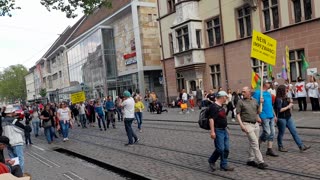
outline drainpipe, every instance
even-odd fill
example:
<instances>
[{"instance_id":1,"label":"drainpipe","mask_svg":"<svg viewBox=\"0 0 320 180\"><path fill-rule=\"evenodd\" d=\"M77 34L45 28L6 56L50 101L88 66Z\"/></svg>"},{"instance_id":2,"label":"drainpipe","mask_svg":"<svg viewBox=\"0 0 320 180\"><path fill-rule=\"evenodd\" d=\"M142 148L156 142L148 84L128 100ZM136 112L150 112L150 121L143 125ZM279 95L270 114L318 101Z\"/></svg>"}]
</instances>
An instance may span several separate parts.
<instances>
[{"instance_id":1,"label":"drainpipe","mask_svg":"<svg viewBox=\"0 0 320 180\"><path fill-rule=\"evenodd\" d=\"M167 102L165 103L169 104L168 90L166 78L166 70L165 61L162 61L163 73L163 80L165 91L165 97L167 98L165 98ZM164 60L164 51L163 47L162 32L161 34L162 30L160 19L159 18L159 31L160 37L161 49L162 57ZM160 13L159 0L157 0L158 16L160 18Z\"/></svg>"},{"instance_id":2,"label":"drainpipe","mask_svg":"<svg viewBox=\"0 0 320 180\"><path fill-rule=\"evenodd\" d=\"M222 9L221 0L219 0L219 11L220 15L221 29L222 41L223 55L223 59L224 67L226 82L226 89L230 88L229 87L228 77L227 66L226 60L225 45L224 35L223 20Z\"/></svg>"}]
</instances>

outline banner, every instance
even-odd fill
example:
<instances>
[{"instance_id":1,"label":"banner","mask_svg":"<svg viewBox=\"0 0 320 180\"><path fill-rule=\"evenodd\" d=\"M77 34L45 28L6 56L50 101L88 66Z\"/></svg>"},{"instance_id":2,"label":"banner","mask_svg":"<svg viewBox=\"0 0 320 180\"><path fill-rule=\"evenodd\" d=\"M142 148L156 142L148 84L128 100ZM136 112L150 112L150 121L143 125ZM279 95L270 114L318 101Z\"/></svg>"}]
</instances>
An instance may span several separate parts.
<instances>
[{"instance_id":1,"label":"banner","mask_svg":"<svg viewBox=\"0 0 320 180\"><path fill-rule=\"evenodd\" d=\"M85 92L83 91L82 91L75 93L71 94L71 99L70 97L72 104L76 104L81 102L85 102L86 98L85 96Z\"/></svg>"},{"instance_id":2,"label":"banner","mask_svg":"<svg viewBox=\"0 0 320 180\"><path fill-rule=\"evenodd\" d=\"M254 30L253 31L252 40L251 53L251 57L264 62L271 65L275 66L276 62L276 55L277 41L274 39L268 36Z\"/></svg>"}]
</instances>

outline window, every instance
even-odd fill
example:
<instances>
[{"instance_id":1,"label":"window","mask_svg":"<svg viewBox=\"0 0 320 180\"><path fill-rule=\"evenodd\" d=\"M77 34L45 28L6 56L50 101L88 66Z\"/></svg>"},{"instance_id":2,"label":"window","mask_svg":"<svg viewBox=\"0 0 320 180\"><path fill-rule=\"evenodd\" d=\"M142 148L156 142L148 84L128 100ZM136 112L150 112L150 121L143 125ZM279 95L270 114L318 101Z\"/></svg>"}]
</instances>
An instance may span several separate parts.
<instances>
[{"instance_id":1,"label":"window","mask_svg":"<svg viewBox=\"0 0 320 180\"><path fill-rule=\"evenodd\" d=\"M179 73L176 74L177 78L177 87L178 87L177 91L179 92L183 89L185 89L184 77Z\"/></svg>"},{"instance_id":2,"label":"window","mask_svg":"<svg viewBox=\"0 0 320 180\"><path fill-rule=\"evenodd\" d=\"M302 49L298 50L295 50L289 51L290 69L290 77L292 81L296 81L297 79L297 77L301 76L303 80L304 79L306 78L306 73L303 73L302 70L302 60L301 56L304 55L304 50Z\"/></svg>"},{"instance_id":3,"label":"window","mask_svg":"<svg viewBox=\"0 0 320 180\"><path fill-rule=\"evenodd\" d=\"M302 20L302 14L304 14L304 20L307 20L312 19L312 1L310 0L292 0L293 5L293 9L295 21L295 23L301 22Z\"/></svg>"},{"instance_id":4,"label":"window","mask_svg":"<svg viewBox=\"0 0 320 180\"><path fill-rule=\"evenodd\" d=\"M260 75L261 74L262 62L263 61L260 61L254 58L251 59L251 64L252 70ZM267 76L267 64L264 64L264 70L263 77L266 78Z\"/></svg>"},{"instance_id":5,"label":"window","mask_svg":"<svg viewBox=\"0 0 320 180\"><path fill-rule=\"evenodd\" d=\"M218 64L210 66L211 70L211 75L213 88L215 89L216 87L220 87L221 85L221 75L220 66L221 65Z\"/></svg>"},{"instance_id":6,"label":"window","mask_svg":"<svg viewBox=\"0 0 320 180\"><path fill-rule=\"evenodd\" d=\"M56 72L52 77L52 79L53 81L58 79L58 74Z\"/></svg>"},{"instance_id":7,"label":"window","mask_svg":"<svg viewBox=\"0 0 320 180\"><path fill-rule=\"evenodd\" d=\"M51 60L52 65L56 63L56 59L55 58Z\"/></svg>"},{"instance_id":8,"label":"window","mask_svg":"<svg viewBox=\"0 0 320 180\"><path fill-rule=\"evenodd\" d=\"M173 38L171 32L169 35L169 42L170 50L170 54L172 57L174 52L173 45Z\"/></svg>"},{"instance_id":9,"label":"window","mask_svg":"<svg viewBox=\"0 0 320 180\"><path fill-rule=\"evenodd\" d=\"M238 21L240 36L241 38L249 36L251 36L252 31L251 22L251 7L247 5L239 9L238 10Z\"/></svg>"},{"instance_id":10,"label":"window","mask_svg":"<svg viewBox=\"0 0 320 180\"><path fill-rule=\"evenodd\" d=\"M175 11L175 0L167 0L168 12L169 13L171 13Z\"/></svg>"},{"instance_id":11,"label":"window","mask_svg":"<svg viewBox=\"0 0 320 180\"><path fill-rule=\"evenodd\" d=\"M201 30L196 30L196 39L197 47L200 48L201 48Z\"/></svg>"},{"instance_id":12,"label":"window","mask_svg":"<svg viewBox=\"0 0 320 180\"><path fill-rule=\"evenodd\" d=\"M213 46L221 43L221 34L220 25L220 21L219 17L217 17L213 19L206 22L208 38L209 47L211 47Z\"/></svg>"},{"instance_id":13,"label":"window","mask_svg":"<svg viewBox=\"0 0 320 180\"><path fill-rule=\"evenodd\" d=\"M41 63L41 67L43 70L44 66L44 62Z\"/></svg>"},{"instance_id":14,"label":"window","mask_svg":"<svg viewBox=\"0 0 320 180\"><path fill-rule=\"evenodd\" d=\"M176 30L177 38L178 45L179 51L180 52L184 51L189 49L189 39L188 30L188 26L187 26L185 27L184 27L180 29Z\"/></svg>"},{"instance_id":15,"label":"window","mask_svg":"<svg viewBox=\"0 0 320 180\"><path fill-rule=\"evenodd\" d=\"M59 78L62 78L62 71L59 71Z\"/></svg>"},{"instance_id":16,"label":"window","mask_svg":"<svg viewBox=\"0 0 320 180\"><path fill-rule=\"evenodd\" d=\"M268 31L272 29L272 26L274 30L275 29L279 28L279 19L278 4L278 0L264 0L262 1L263 5L264 23L265 23L265 31Z\"/></svg>"}]
</instances>

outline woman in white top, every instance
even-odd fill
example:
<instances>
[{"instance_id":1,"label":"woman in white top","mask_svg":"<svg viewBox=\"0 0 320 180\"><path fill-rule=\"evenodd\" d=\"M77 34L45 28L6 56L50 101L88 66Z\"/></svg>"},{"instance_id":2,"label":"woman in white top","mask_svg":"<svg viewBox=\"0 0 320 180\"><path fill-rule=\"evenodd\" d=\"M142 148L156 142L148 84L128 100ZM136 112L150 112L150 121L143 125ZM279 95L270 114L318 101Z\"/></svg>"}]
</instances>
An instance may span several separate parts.
<instances>
[{"instance_id":1,"label":"woman in white top","mask_svg":"<svg viewBox=\"0 0 320 180\"><path fill-rule=\"evenodd\" d=\"M307 94L305 86L305 83L300 76L297 79L297 83L295 85L295 94L298 100L299 107L299 111L303 111L302 110L306 111L307 107L306 98ZM304 106L303 110L302 108L302 103Z\"/></svg>"},{"instance_id":2,"label":"woman in white top","mask_svg":"<svg viewBox=\"0 0 320 180\"><path fill-rule=\"evenodd\" d=\"M69 140L68 137L69 128L70 126L71 114L70 110L67 106L66 102L62 102L61 105L62 107L58 109L57 114L58 120L59 118L59 123L63 137L63 141L65 142L65 141ZM58 128L59 130L59 127Z\"/></svg>"},{"instance_id":3,"label":"woman in white top","mask_svg":"<svg viewBox=\"0 0 320 180\"><path fill-rule=\"evenodd\" d=\"M318 89L319 87L314 76L310 76L309 83L306 84L306 88L308 91L308 96L309 96L312 107L312 111L316 111L320 110L318 96L319 98L319 91Z\"/></svg>"}]
</instances>

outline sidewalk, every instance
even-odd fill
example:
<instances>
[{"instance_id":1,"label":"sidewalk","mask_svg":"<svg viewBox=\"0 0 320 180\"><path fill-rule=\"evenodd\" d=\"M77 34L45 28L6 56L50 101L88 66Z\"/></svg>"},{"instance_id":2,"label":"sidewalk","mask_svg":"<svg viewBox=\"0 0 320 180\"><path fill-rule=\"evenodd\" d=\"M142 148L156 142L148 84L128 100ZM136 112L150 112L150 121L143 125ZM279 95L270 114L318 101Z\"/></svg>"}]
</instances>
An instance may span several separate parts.
<instances>
[{"instance_id":1,"label":"sidewalk","mask_svg":"<svg viewBox=\"0 0 320 180\"><path fill-rule=\"evenodd\" d=\"M179 114L180 110L180 108L167 108L168 112L164 112L161 114L152 114L149 112L144 112L143 115L143 119L148 120L156 120L177 121L184 121L193 122L197 123L199 116L200 111L199 108L195 108L195 110L190 112L189 114ZM295 104L293 109L292 116L296 123L297 128L298 127L305 128L319 128L320 130L320 111L316 112L311 111L311 104L307 104L307 111L298 111L298 108L299 109L297 104ZM230 112L228 116L228 120L231 124L233 123L237 123L231 121L231 114Z\"/></svg>"}]
</instances>

